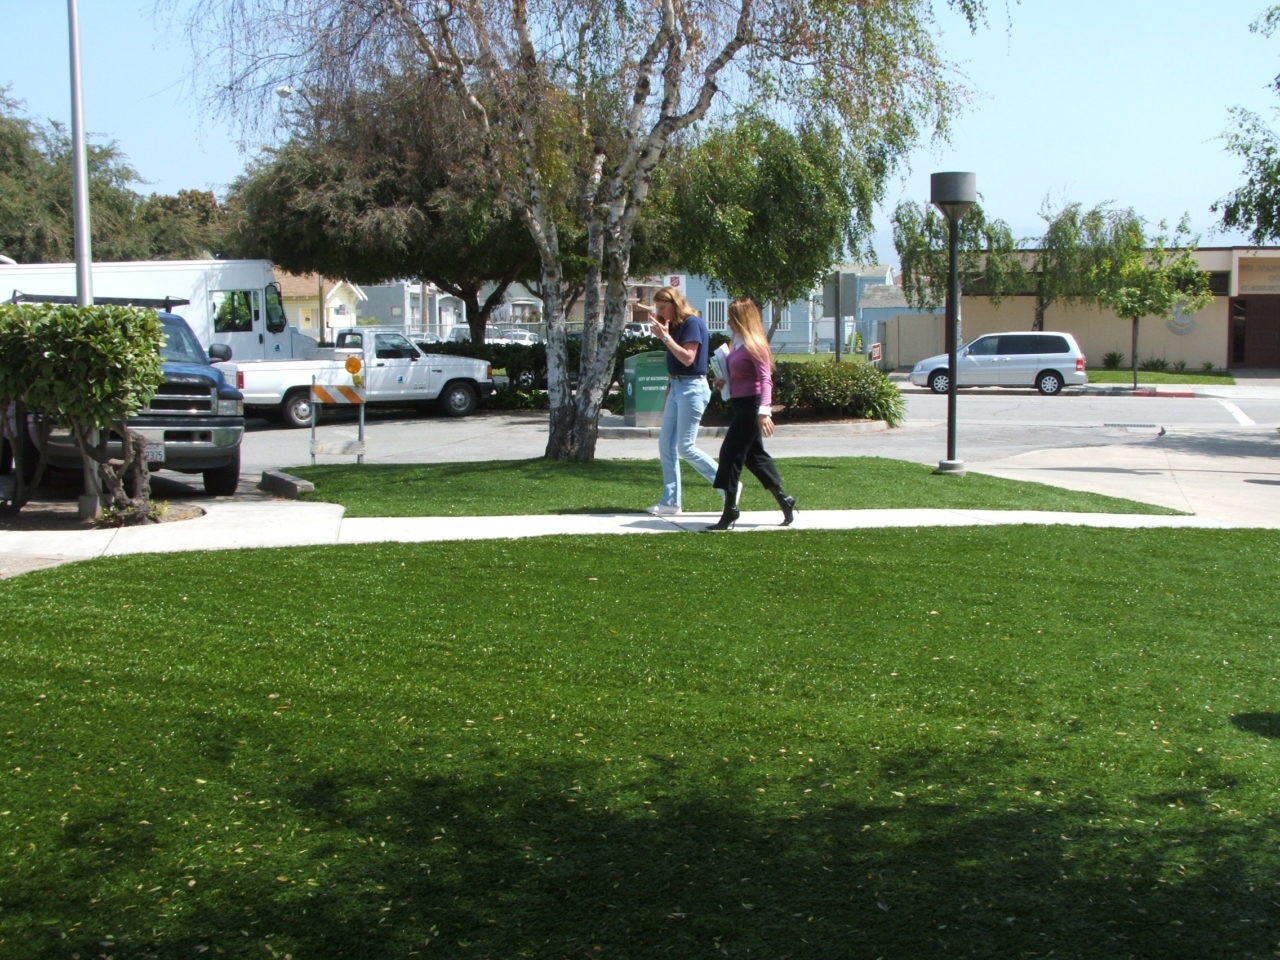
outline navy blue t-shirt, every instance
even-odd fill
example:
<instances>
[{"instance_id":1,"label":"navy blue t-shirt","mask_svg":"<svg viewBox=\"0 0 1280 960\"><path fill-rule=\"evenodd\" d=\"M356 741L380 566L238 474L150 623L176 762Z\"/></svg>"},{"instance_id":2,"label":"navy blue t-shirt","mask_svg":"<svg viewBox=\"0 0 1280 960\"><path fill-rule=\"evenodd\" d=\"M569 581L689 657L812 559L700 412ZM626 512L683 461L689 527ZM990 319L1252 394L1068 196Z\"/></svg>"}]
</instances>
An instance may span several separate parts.
<instances>
[{"instance_id":1,"label":"navy blue t-shirt","mask_svg":"<svg viewBox=\"0 0 1280 960\"><path fill-rule=\"evenodd\" d=\"M683 345L698 341L698 351L693 363L687 366L680 363L669 350L666 355L668 374L674 376L706 375L708 366L709 331L703 318L696 313L685 318L679 327L671 326L670 331L674 341Z\"/></svg>"}]
</instances>

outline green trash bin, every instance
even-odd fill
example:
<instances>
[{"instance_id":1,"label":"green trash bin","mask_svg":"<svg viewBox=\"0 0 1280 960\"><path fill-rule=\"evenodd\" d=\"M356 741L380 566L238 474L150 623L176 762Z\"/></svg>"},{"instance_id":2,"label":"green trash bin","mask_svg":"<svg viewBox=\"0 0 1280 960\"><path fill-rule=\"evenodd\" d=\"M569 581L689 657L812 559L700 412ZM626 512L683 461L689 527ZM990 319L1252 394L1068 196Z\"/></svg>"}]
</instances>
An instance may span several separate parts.
<instances>
[{"instance_id":1,"label":"green trash bin","mask_svg":"<svg viewBox=\"0 0 1280 960\"><path fill-rule=\"evenodd\" d=\"M623 375L624 401L624 421L627 426L660 426L667 392L667 374L666 351L654 351L632 355L625 359Z\"/></svg>"}]
</instances>

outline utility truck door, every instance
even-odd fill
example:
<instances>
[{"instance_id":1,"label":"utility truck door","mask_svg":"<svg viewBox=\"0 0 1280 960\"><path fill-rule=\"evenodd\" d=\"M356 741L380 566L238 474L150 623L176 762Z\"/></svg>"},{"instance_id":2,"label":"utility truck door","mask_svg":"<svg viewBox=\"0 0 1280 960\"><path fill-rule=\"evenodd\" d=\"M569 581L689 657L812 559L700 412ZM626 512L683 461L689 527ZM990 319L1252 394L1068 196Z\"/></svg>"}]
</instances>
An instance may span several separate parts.
<instances>
[{"instance_id":1,"label":"utility truck door","mask_svg":"<svg viewBox=\"0 0 1280 960\"><path fill-rule=\"evenodd\" d=\"M228 343L232 347L234 359L289 359L293 357L293 345L278 285L272 282L264 290L252 289L216 290L211 293L212 308L214 312L214 342Z\"/></svg>"},{"instance_id":2,"label":"utility truck door","mask_svg":"<svg viewBox=\"0 0 1280 960\"><path fill-rule=\"evenodd\" d=\"M370 391L374 390L377 383L377 392L380 397L391 398L411 396L424 389L427 375L426 365L420 353L408 339L401 334L390 332L378 332L373 335L374 345L373 357L369 360L370 374Z\"/></svg>"}]
</instances>

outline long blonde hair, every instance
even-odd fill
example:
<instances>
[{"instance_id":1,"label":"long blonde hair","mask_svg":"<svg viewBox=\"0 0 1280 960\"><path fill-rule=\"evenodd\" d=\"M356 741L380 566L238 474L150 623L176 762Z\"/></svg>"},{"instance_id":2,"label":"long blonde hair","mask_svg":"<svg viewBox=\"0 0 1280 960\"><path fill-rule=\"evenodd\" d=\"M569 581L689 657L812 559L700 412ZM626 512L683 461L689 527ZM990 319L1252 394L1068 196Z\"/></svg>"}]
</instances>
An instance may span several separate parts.
<instances>
[{"instance_id":1,"label":"long blonde hair","mask_svg":"<svg viewBox=\"0 0 1280 960\"><path fill-rule=\"evenodd\" d=\"M767 364L772 368L773 362L771 348L764 330L760 310L751 298L738 298L729 305L727 315L728 324L732 332L740 339L747 350L758 362Z\"/></svg>"},{"instance_id":2,"label":"long blonde hair","mask_svg":"<svg viewBox=\"0 0 1280 960\"><path fill-rule=\"evenodd\" d=\"M661 299L667 300L673 304L676 317L674 323L677 326L681 325L688 316L697 315L698 311L690 305L680 290L669 285L658 290L654 295L655 303Z\"/></svg>"}]
</instances>

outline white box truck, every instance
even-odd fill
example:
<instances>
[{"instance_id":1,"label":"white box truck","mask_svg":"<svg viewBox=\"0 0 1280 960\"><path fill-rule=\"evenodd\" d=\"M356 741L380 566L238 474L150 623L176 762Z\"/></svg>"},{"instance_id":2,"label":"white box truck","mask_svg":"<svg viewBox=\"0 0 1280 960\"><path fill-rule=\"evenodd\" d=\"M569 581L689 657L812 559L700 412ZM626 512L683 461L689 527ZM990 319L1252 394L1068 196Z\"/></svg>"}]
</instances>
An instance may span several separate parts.
<instances>
[{"instance_id":1,"label":"white box truck","mask_svg":"<svg viewBox=\"0 0 1280 960\"><path fill-rule=\"evenodd\" d=\"M317 356L318 342L287 323L279 288L269 260L200 260L100 262L91 265L93 298L121 302L136 298L152 301L171 301L168 311L184 318L206 350L216 342L229 345L236 360L273 359L308 359ZM56 297L74 297L77 293L76 263L19 264L0 262L0 302L41 301Z\"/></svg>"}]
</instances>

